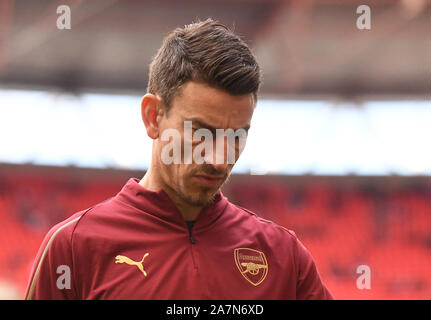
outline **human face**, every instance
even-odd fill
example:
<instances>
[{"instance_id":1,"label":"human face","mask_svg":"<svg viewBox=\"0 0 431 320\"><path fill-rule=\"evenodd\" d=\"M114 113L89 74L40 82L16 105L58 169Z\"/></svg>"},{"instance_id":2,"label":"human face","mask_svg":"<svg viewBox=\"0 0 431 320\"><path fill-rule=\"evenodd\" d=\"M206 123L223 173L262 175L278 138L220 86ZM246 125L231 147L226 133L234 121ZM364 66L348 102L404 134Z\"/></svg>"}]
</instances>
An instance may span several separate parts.
<instances>
[{"instance_id":1,"label":"human face","mask_svg":"<svg viewBox=\"0 0 431 320\"><path fill-rule=\"evenodd\" d=\"M160 174L165 186L171 189L180 199L193 206L204 206L210 203L218 191L228 178L235 163L230 163L226 159L227 147L227 139L224 137L224 162L216 161L216 134L216 129L241 129L248 130L255 106L255 102L252 94L234 96L222 90L210 87L205 84L189 81L182 86L179 93L173 100L169 112L164 114L159 124L160 133L168 129L176 129L181 135L181 150L184 151L184 143L191 142L192 152L202 141L187 141L184 130L184 121L192 121L192 131L200 129L209 129L215 137L212 144L214 161L207 161L198 165L194 160L189 164L184 163L184 153L181 163L166 164L161 158L162 151L168 142L158 140L157 149ZM238 142L236 142L235 151L235 162L239 156Z\"/></svg>"}]
</instances>

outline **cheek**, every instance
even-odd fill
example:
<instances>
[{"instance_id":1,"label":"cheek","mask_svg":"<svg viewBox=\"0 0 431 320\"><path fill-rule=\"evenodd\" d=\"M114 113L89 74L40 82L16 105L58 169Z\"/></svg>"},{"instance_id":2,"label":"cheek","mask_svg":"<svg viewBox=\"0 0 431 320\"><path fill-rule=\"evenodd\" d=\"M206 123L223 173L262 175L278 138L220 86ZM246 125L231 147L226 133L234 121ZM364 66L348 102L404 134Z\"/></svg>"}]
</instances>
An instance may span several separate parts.
<instances>
[{"instance_id":1,"label":"cheek","mask_svg":"<svg viewBox=\"0 0 431 320\"><path fill-rule=\"evenodd\" d=\"M226 171L226 176L229 177L234 166L234 164L229 164Z\"/></svg>"}]
</instances>

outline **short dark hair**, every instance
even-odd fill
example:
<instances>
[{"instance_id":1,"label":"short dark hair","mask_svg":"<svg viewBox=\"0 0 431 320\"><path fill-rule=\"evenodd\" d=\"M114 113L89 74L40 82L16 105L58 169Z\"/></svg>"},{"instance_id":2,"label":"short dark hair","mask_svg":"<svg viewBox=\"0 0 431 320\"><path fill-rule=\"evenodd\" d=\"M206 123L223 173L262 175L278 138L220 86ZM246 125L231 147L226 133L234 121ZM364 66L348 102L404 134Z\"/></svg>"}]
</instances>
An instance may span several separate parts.
<instances>
[{"instance_id":1,"label":"short dark hair","mask_svg":"<svg viewBox=\"0 0 431 320\"><path fill-rule=\"evenodd\" d=\"M257 95L261 82L260 68L248 45L224 25L210 18L204 21L199 21L174 30L165 37L162 44L150 66L148 86L147 92L160 95L168 111L175 95L183 84L188 81L194 81L207 84L212 87L224 90L233 95L239 95L252 93L256 102Z\"/></svg>"}]
</instances>

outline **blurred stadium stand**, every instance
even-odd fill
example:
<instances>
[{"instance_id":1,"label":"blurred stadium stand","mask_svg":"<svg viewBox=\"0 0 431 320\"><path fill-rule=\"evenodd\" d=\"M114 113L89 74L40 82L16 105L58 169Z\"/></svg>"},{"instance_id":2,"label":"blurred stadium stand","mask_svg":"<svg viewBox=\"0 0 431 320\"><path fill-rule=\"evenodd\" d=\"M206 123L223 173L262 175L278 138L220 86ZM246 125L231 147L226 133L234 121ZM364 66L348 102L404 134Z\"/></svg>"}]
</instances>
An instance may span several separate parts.
<instances>
[{"instance_id":1,"label":"blurred stadium stand","mask_svg":"<svg viewBox=\"0 0 431 320\"><path fill-rule=\"evenodd\" d=\"M431 178L363 177L259 176L233 175L223 191L233 203L249 208L260 216L278 223L294 231L312 254L326 284L337 299L428 299L431 294ZM14 165L1 165L0 170L0 219L2 223L0 243L7 243L0 252L0 279L6 279L16 285L19 294L23 294L33 259L45 234L50 227L74 213L115 195L130 176L141 177L145 172L121 170L107 170ZM371 269L371 290L358 290L356 286L356 268L360 265L368 265Z\"/></svg>"},{"instance_id":2,"label":"blurred stadium stand","mask_svg":"<svg viewBox=\"0 0 431 320\"><path fill-rule=\"evenodd\" d=\"M372 30L361 31L356 28L356 8L364 3L358 0L203 0L176 1L136 0L61 0L1 0L0 8L0 84L6 86L48 87L73 91L84 91L89 88L142 92L148 81L148 67L165 34L176 27L188 24L197 19L212 17L235 29L254 49L264 72L265 82L261 93L273 95L333 95L347 97L372 94L397 95L429 95L429 84L431 80L429 32L431 28L431 7L428 0L369 0L365 3L372 8ZM56 9L59 4L71 6L72 30L57 30L55 22L58 16Z\"/></svg>"}]
</instances>

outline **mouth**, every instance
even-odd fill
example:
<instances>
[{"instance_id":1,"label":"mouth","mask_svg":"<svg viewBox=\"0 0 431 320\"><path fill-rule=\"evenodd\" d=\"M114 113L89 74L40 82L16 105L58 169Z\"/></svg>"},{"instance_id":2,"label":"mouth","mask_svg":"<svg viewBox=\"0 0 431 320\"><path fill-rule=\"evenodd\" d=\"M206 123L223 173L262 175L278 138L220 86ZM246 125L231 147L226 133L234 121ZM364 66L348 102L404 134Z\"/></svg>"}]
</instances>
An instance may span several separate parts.
<instances>
[{"instance_id":1,"label":"mouth","mask_svg":"<svg viewBox=\"0 0 431 320\"><path fill-rule=\"evenodd\" d=\"M208 187L213 187L219 184L223 181L224 177L225 176L219 176L201 175L195 175L193 178L198 181L201 185L210 186Z\"/></svg>"}]
</instances>

